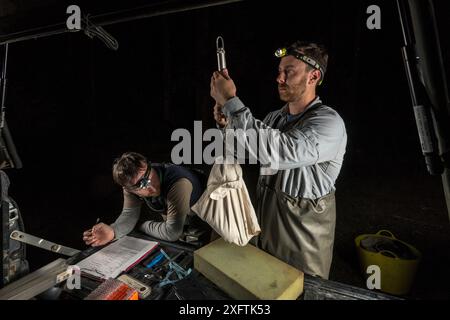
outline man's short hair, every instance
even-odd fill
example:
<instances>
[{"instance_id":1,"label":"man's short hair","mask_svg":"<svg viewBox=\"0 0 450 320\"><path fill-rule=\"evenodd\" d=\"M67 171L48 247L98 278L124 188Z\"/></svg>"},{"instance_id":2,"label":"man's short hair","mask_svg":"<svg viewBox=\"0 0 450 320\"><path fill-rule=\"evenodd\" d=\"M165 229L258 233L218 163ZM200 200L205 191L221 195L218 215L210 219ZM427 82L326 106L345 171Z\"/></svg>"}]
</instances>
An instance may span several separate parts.
<instances>
[{"instance_id":1,"label":"man's short hair","mask_svg":"<svg viewBox=\"0 0 450 320\"><path fill-rule=\"evenodd\" d=\"M328 59L328 54L326 48L322 45L311 42L301 41L297 41L291 44L290 48L311 58L315 60L323 69L326 74ZM307 65L309 71L313 69L311 66Z\"/></svg>"},{"instance_id":2,"label":"man's short hair","mask_svg":"<svg viewBox=\"0 0 450 320\"><path fill-rule=\"evenodd\" d=\"M116 183L122 186L126 186L130 184L130 182L138 173L138 172L144 168L147 161L146 157L141 154L134 152L126 152L119 157L114 160L112 172L113 172L113 178Z\"/></svg>"}]
</instances>

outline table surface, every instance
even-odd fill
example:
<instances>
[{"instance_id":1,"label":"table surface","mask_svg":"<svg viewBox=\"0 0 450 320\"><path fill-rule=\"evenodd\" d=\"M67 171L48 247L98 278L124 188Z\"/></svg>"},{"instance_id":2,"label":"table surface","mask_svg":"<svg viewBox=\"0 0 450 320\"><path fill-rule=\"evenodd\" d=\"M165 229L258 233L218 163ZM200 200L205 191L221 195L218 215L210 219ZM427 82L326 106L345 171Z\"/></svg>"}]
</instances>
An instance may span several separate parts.
<instances>
[{"instance_id":1,"label":"table surface","mask_svg":"<svg viewBox=\"0 0 450 320\"><path fill-rule=\"evenodd\" d=\"M155 239L134 231L131 236L159 242L158 249L153 252L130 270L125 273L152 288L152 293L144 300L227 300L231 298L213 283L207 279L193 268L193 252L204 244L195 245L179 242L171 243ZM298 300L394 300L399 298L377 292L311 276L305 274L304 283L304 291ZM165 276L168 269L168 260L161 262L161 266L149 269L145 267L159 252L161 248L172 258L177 257L175 262L186 270L191 269L191 273L187 277L172 284L168 284L160 288L159 283ZM63 289L59 299L83 299L102 282L81 276L81 289L73 290ZM74 265L78 262L101 249L102 248L88 248L76 256L69 259L69 264ZM175 276L170 279L177 279Z\"/></svg>"}]
</instances>

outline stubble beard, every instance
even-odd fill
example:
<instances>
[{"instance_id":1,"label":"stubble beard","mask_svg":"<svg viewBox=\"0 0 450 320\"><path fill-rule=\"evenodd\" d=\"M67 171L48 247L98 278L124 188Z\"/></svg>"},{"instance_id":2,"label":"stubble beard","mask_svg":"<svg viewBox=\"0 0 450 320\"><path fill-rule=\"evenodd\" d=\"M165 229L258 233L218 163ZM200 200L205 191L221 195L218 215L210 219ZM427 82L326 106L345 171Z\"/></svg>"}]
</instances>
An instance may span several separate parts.
<instances>
[{"instance_id":1,"label":"stubble beard","mask_svg":"<svg viewBox=\"0 0 450 320\"><path fill-rule=\"evenodd\" d=\"M282 86L278 88L284 88L287 90L278 91L279 93L280 100L287 103L292 102L298 101L302 98L305 93L306 89L306 77L304 77L299 83L292 86Z\"/></svg>"}]
</instances>

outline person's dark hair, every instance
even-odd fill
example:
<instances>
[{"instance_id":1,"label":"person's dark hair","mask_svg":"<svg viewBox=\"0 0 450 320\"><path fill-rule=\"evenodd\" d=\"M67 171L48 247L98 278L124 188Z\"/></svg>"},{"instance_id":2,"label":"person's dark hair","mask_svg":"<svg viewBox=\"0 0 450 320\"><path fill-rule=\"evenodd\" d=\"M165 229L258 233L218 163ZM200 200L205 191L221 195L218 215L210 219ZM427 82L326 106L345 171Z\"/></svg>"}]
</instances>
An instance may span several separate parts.
<instances>
[{"instance_id":1,"label":"person's dark hair","mask_svg":"<svg viewBox=\"0 0 450 320\"><path fill-rule=\"evenodd\" d=\"M326 72L328 61L328 54L326 48L322 45L311 42L301 41L295 41L290 47L298 52L310 57L320 64L326 74ZM314 68L308 65L306 66L308 67L307 72Z\"/></svg>"},{"instance_id":2,"label":"person's dark hair","mask_svg":"<svg viewBox=\"0 0 450 320\"><path fill-rule=\"evenodd\" d=\"M132 178L135 177L138 172L144 168L147 161L146 157L138 153L134 152L126 152L119 157L114 160L112 172L114 181L118 184L122 186L127 186Z\"/></svg>"}]
</instances>

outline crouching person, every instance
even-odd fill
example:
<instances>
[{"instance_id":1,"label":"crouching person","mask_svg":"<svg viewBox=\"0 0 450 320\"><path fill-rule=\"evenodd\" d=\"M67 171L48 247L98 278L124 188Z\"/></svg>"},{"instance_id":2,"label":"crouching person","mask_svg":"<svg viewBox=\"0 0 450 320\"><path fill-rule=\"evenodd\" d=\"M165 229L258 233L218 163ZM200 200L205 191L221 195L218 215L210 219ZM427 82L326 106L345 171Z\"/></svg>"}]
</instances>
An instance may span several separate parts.
<instances>
[{"instance_id":1,"label":"crouching person","mask_svg":"<svg viewBox=\"0 0 450 320\"><path fill-rule=\"evenodd\" d=\"M110 225L102 223L96 224L90 230L83 232L83 239L87 245L102 246L113 240L118 239L128 234L136 227L140 231L155 238L172 242L179 240L183 235L186 225L193 224L193 221L201 224L190 208L200 197L204 190L203 186L197 174L184 167L171 164L151 164L143 155L133 152L127 152L115 160L113 166L113 180L122 187L124 200L122 212L115 222ZM163 221L150 220L140 216L142 204L147 205L152 212L160 214Z\"/></svg>"}]
</instances>

